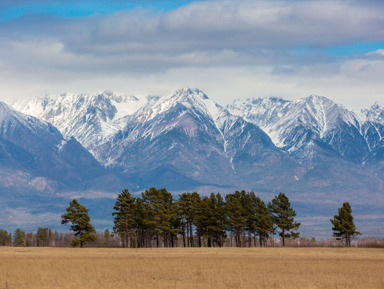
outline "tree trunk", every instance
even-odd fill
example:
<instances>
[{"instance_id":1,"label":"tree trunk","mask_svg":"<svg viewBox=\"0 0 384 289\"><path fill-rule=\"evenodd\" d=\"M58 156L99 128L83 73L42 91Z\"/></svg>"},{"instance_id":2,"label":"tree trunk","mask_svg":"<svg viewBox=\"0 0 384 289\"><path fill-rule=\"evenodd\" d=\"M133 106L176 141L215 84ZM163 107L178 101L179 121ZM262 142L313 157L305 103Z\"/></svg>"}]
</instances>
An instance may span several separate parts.
<instances>
[{"instance_id":1,"label":"tree trunk","mask_svg":"<svg viewBox=\"0 0 384 289\"><path fill-rule=\"evenodd\" d=\"M189 231L190 235L190 246L193 247L194 247L193 232L192 227L192 223L190 223L190 227Z\"/></svg>"},{"instance_id":2,"label":"tree trunk","mask_svg":"<svg viewBox=\"0 0 384 289\"><path fill-rule=\"evenodd\" d=\"M185 225L183 225L182 228L182 233L183 243L183 247L186 247L186 238L185 229ZM187 234L188 232L188 226L187 228Z\"/></svg>"}]
</instances>

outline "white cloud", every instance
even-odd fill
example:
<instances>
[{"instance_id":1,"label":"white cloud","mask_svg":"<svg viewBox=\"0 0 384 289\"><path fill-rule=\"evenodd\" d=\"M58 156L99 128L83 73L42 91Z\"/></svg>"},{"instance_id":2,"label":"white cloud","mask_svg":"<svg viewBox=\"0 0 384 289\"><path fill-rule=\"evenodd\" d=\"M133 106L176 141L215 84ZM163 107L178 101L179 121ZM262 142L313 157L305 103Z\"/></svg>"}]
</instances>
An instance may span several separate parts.
<instances>
[{"instance_id":1,"label":"white cloud","mask_svg":"<svg viewBox=\"0 0 384 289\"><path fill-rule=\"evenodd\" d=\"M378 49L378 50L368 53L367 52L367 56L371 56L376 57L374 56L384 57L384 49Z\"/></svg>"},{"instance_id":2,"label":"white cloud","mask_svg":"<svg viewBox=\"0 0 384 289\"><path fill-rule=\"evenodd\" d=\"M106 89L138 94L162 94L184 86L198 87L204 90L213 98L224 104L235 98L249 96L278 96L294 98L307 96L312 93L321 94L352 106L359 106L381 100L384 86L381 79L384 72L382 50L356 58L329 56L322 52L321 48L364 42L381 41L384 37L384 30L376 27L384 27L383 3L379 1L341 1L207 1L195 2L172 11L157 13L141 10L75 19L32 17L21 18L0 26L0 99L7 99L24 96L33 96L67 91L78 92L92 92ZM294 52L296 48L308 47L309 53Z\"/></svg>"},{"instance_id":3,"label":"white cloud","mask_svg":"<svg viewBox=\"0 0 384 289\"><path fill-rule=\"evenodd\" d=\"M59 197L63 197L69 199L97 199L101 198L116 199L118 194L114 193L108 193L96 191L85 191L81 192L72 192L58 193L57 196Z\"/></svg>"},{"instance_id":4,"label":"white cloud","mask_svg":"<svg viewBox=\"0 0 384 289\"><path fill-rule=\"evenodd\" d=\"M61 214L50 213L50 212L38 214L32 214L28 208L15 208L13 209L5 209L6 214L3 214L3 218L2 223L11 226L15 226L26 227L35 225L44 226L50 224L54 222L59 222Z\"/></svg>"}]
</instances>

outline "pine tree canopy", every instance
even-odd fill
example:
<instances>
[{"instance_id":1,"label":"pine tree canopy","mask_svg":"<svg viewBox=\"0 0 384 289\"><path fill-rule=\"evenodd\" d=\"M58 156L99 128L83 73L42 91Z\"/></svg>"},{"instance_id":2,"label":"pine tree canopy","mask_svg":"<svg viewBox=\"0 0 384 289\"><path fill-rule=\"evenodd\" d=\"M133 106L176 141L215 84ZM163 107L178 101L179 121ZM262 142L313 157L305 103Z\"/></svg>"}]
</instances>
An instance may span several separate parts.
<instances>
[{"instance_id":1,"label":"pine tree canopy","mask_svg":"<svg viewBox=\"0 0 384 289\"><path fill-rule=\"evenodd\" d=\"M120 235L123 241L123 247L129 247L129 242L130 236L132 232L136 226L135 215L136 199L133 197L131 195L127 189L124 189L118 196L113 209L116 211L111 214L115 216L114 221L114 231Z\"/></svg>"},{"instance_id":2,"label":"pine tree canopy","mask_svg":"<svg viewBox=\"0 0 384 289\"><path fill-rule=\"evenodd\" d=\"M74 235L79 238L72 241L72 246L80 245L80 247L83 247L83 244L93 242L96 240L95 229L90 223L90 218L88 214L88 209L77 202L76 198L70 202L70 206L66 209L67 213L61 216L62 220L61 223L66 224L70 223L71 225L70 230L75 231Z\"/></svg>"},{"instance_id":3,"label":"pine tree canopy","mask_svg":"<svg viewBox=\"0 0 384 289\"><path fill-rule=\"evenodd\" d=\"M14 246L25 246L25 236L26 238L25 232L18 228L17 228L14 233Z\"/></svg>"},{"instance_id":4,"label":"pine tree canopy","mask_svg":"<svg viewBox=\"0 0 384 289\"><path fill-rule=\"evenodd\" d=\"M332 222L333 237L336 237L337 240L346 240L346 246L350 248L350 243L353 238L358 235L361 235L361 233L357 231L354 223L354 219L352 215L352 209L349 202L344 202L342 207L338 209L338 215L335 215L333 219L330 219L331 224Z\"/></svg>"},{"instance_id":5,"label":"pine tree canopy","mask_svg":"<svg viewBox=\"0 0 384 289\"><path fill-rule=\"evenodd\" d=\"M296 216L296 212L292 208L288 198L285 194L279 192L279 195L275 197L272 201L270 205L270 210L273 216L273 221L280 230L279 234L283 242L283 246L285 246L285 239L288 238L294 238L294 239L299 237L299 232L295 232L301 224L294 221L294 217Z\"/></svg>"}]
</instances>

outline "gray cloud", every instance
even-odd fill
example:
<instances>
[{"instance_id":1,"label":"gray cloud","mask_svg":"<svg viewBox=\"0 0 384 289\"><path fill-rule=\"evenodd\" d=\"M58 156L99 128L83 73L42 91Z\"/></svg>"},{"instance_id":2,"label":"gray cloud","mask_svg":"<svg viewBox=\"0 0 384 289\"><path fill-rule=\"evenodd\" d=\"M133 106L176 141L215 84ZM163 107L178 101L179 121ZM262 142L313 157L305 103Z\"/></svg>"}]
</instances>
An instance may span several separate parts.
<instances>
[{"instance_id":1,"label":"gray cloud","mask_svg":"<svg viewBox=\"0 0 384 289\"><path fill-rule=\"evenodd\" d=\"M367 55L341 58L324 53L323 48L366 42L378 42L384 39L384 22L383 10L384 4L380 1L290 1L208 1L196 2L168 12L159 12L140 10L120 12L110 15L97 15L79 18L64 18L42 15L29 15L0 24L0 81L4 84L0 90L0 98L70 91L86 91L102 89L122 90L132 93L152 93L159 94L184 86L196 86L211 92L213 97L220 98L227 102L232 98L244 96L266 96L275 95L292 97L315 93L337 98L343 102L347 97L356 99L355 104L359 103L358 94L367 91L373 100L379 99L379 95L384 87L378 79L384 74L384 60L380 51ZM299 52L302 47L308 48L308 53Z\"/></svg>"},{"instance_id":2,"label":"gray cloud","mask_svg":"<svg viewBox=\"0 0 384 289\"><path fill-rule=\"evenodd\" d=\"M383 13L384 3L365 1L363 6L360 1L264 1L214 1L196 2L165 13L152 13L145 10L129 12L120 12L110 15L102 15L76 19L45 18L40 16L19 19L8 25L8 37L16 31L16 35L24 34L24 37L46 36L56 37L65 44L65 48L76 53L108 54L164 51L169 53L202 50L239 50L251 52L260 48L278 50L295 47L327 47L335 45L347 45L356 42L368 42L382 41L384 37L384 30L377 27L384 27L384 18Z\"/></svg>"}]
</instances>

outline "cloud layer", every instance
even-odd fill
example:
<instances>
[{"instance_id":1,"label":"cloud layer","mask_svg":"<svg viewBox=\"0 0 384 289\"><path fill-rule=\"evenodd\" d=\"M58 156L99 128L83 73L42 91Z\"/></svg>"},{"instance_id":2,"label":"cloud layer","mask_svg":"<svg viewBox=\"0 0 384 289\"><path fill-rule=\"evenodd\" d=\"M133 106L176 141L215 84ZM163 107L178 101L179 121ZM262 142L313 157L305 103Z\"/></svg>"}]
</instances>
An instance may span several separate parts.
<instances>
[{"instance_id":1,"label":"cloud layer","mask_svg":"<svg viewBox=\"0 0 384 289\"><path fill-rule=\"evenodd\" d=\"M297 98L313 93L322 94L353 106L366 106L380 99L384 86L381 80L384 75L384 30L383 1L259 1L206 1L192 2L181 7L167 11L139 7L106 14L96 14L85 17L61 17L49 14L28 14L0 23L0 95L3 99L49 93L91 91L108 89L140 94L161 94L183 86L193 86L201 88L217 101L225 103L234 98L249 96L279 96ZM365 44L364 48L350 49L361 44ZM21 0L16 4L24 5Z\"/></svg>"}]
</instances>

